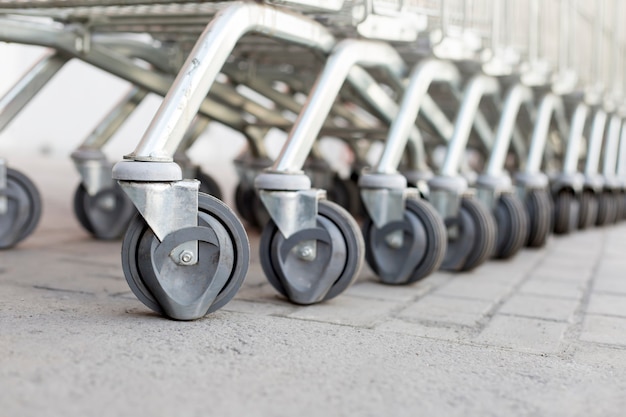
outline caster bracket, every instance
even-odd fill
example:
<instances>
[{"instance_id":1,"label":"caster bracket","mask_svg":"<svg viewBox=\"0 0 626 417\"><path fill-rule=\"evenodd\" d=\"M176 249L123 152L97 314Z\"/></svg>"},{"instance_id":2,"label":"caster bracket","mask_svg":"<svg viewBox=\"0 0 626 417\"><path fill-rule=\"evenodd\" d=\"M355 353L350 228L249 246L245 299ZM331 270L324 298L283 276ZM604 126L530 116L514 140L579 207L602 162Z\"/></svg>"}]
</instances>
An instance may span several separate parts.
<instances>
[{"instance_id":1,"label":"caster bracket","mask_svg":"<svg viewBox=\"0 0 626 417\"><path fill-rule=\"evenodd\" d=\"M170 182L145 182L119 181L120 186L127 194L156 236L161 242L170 234L179 230L197 226L198 200L198 193L200 182L196 180L185 180ZM175 262L182 265L193 265L197 263L198 241L188 241L174 248L170 255Z\"/></svg>"}]
</instances>

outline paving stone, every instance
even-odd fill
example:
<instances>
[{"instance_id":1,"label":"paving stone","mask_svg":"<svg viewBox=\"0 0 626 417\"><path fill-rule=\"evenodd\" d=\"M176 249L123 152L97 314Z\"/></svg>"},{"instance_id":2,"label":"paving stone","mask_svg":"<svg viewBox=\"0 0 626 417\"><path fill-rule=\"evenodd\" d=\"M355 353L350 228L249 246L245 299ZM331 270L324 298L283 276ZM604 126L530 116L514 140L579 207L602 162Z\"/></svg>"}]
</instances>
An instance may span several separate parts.
<instances>
[{"instance_id":1,"label":"paving stone","mask_svg":"<svg viewBox=\"0 0 626 417\"><path fill-rule=\"evenodd\" d=\"M423 324L405 321L397 319L393 319L376 326L376 330L379 331L401 333L434 339L452 341L461 341L469 339L467 328L457 327L428 326Z\"/></svg>"},{"instance_id":2,"label":"paving stone","mask_svg":"<svg viewBox=\"0 0 626 417\"><path fill-rule=\"evenodd\" d=\"M501 307L497 313L502 314L559 321L566 321L570 320L579 304L578 300L559 299L552 297L546 297L531 295L518 294L507 300Z\"/></svg>"},{"instance_id":3,"label":"paving stone","mask_svg":"<svg viewBox=\"0 0 626 417\"><path fill-rule=\"evenodd\" d=\"M232 300L221 309L224 311L229 311L250 314L255 314L268 316L269 315L286 315L299 308L293 305L286 303L281 304L261 302L256 302L237 299Z\"/></svg>"},{"instance_id":4,"label":"paving stone","mask_svg":"<svg viewBox=\"0 0 626 417\"><path fill-rule=\"evenodd\" d=\"M584 320L583 327L580 337L581 340L586 341L613 345L626 346L626 318L611 317L595 315L587 315Z\"/></svg>"},{"instance_id":5,"label":"paving stone","mask_svg":"<svg viewBox=\"0 0 626 417\"><path fill-rule=\"evenodd\" d=\"M352 296L372 299L396 301L410 301L432 290L433 286L427 279L411 285L388 285L372 280L358 282L351 286L344 294Z\"/></svg>"},{"instance_id":6,"label":"paving stone","mask_svg":"<svg viewBox=\"0 0 626 417\"><path fill-rule=\"evenodd\" d=\"M552 322L536 319L496 315L475 340L479 343L504 347L520 351L538 353L555 353L559 352L560 344L564 333L567 327L565 323Z\"/></svg>"},{"instance_id":7,"label":"paving stone","mask_svg":"<svg viewBox=\"0 0 626 417\"><path fill-rule=\"evenodd\" d=\"M546 265L542 264L532 271L532 277L536 279L542 279L557 280L575 282L586 282L590 280L593 275L593 271L591 267L582 267L579 269L575 267L566 267L555 265Z\"/></svg>"},{"instance_id":8,"label":"paving stone","mask_svg":"<svg viewBox=\"0 0 626 417\"><path fill-rule=\"evenodd\" d=\"M626 317L626 295L596 294L591 295L587 309L587 313L593 314L615 316Z\"/></svg>"},{"instance_id":9,"label":"paving stone","mask_svg":"<svg viewBox=\"0 0 626 417\"><path fill-rule=\"evenodd\" d=\"M622 277L616 277L598 276L594 282L593 287L593 292L601 292L615 294L626 295L626 281L625 277L626 273L624 271Z\"/></svg>"},{"instance_id":10,"label":"paving stone","mask_svg":"<svg viewBox=\"0 0 626 417\"><path fill-rule=\"evenodd\" d=\"M601 279L616 280L623 280L624 276L625 276L624 271L626 271L626 263L620 262L615 262L611 263L602 261L598 267L594 274L597 278Z\"/></svg>"},{"instance_id":11,"label":"paving stone","mask_svg":"<svg viewBox=\"0 0 626 417\"><path fill-rule=\"evenodd\" d=\"M622 374L626 369L626 349L619 347L609 347L590 344L583 344L576 347L573 355L573 359L576 363L619 369Z\"/></svg>"},{"instance_id":12,"label":"paving stone","mask_svg":"<svg viewBox=\"0 0 626 417\"><path fill-rule=\"evenodd\" d=\"M372 327L390 316L393 311L400 306L397 302L359 298L347 296L345 294L329 301L314 305L300 307L294 312L286 315L286 317L298 319L307 320L362 327Z\"/></svg>"},{"instance_id":13,"label":"paving stone","mask_svg":"<svg viewBox=\"0 0 626 417\"><path fill-rule=\"evenodd\" d=\"M519 289L519 293L556 297L556 298L581 299L587 284L574 282L558 280L540 279L532 278L525 282Z\"/></svg>"},{"instance_id":14,"label":"paving stone","mask_svg":"<svg viewBox=\"0 0 626 417\"><path fill-rule=\"evenodd\" d=\"M488 313L494 304L493 301L466 299L433 295L428 295L409 306L398 314L398 318L412 320L429 322L446 323L467 326L474 326Z\"/></svg>"},{"instance_id":15,"label":"paving stone","mask_svg":"<svg viewBox=\"0 0 626 417\"><path fill-rule=\"evenodd\" d=\"M432 294L473 299L486 300L497 302L507 295L513 289L513 284L505 282L498 282L495 280L476 279L472 276L460 276L443 285L432 293Z\"/></svg>"}]
</instances>

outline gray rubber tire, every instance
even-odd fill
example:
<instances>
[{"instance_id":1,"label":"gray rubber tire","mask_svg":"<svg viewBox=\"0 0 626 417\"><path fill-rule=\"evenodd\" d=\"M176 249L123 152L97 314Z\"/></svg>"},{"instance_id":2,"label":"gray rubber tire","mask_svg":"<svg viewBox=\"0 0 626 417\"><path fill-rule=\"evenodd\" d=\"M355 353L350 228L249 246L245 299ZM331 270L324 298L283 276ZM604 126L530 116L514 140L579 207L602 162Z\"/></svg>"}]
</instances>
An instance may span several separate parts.
<instances>
[{"instance_id":1,"label":"gray rubber tire","mask_svg":"<svg viewBox=\"0 0 626 417\"><path fill-rule=\"evenodd\" d=\"M305 305L317 303L332 299L346 290L356 279L363 263L365 250L363 239L357 223L347 211L337 204L326 200L320 200L318 206L318 218L317 227L311 231L305 230L286 240L272 220L267 223L262 233L259 246L261 266L269 282L278 292L286 297L292 302ZM298 241L301 235L304 240L316 239L315 235L323 235L328 232L331 227L334 236L339 235L345 250L345 259L342 265L332 265L336 260L332 241L318 242L318 253L315 259L311 261L300 260L290 251L284 254L284 248L288 246L294 246L294 241ZM291 297L287 285L300 285L300 274L310 276L321 276L328 269L339 272L332 276L329 285L324 289L324 295L320 298L303 298L295 299ZM319 245L325 244L325 260ZM285 272L285 268L289 268L289 273Z\"/></svg>"},{"instance_id":2,"label":"gray rubber tire","mask_svg":"<svg viewBox=\"0 0 626 417\"><path fill-rule=\"evenodd\" d=\"M558 192L554 197L554 234L568 234L575 230L578 224L578 210L573 191L565 189Z\"/></svg>"},{"instance_id":3,"label":"gray rubber tire","mask_svg":"<svg viewBox=\"0 0 626 417\"><path fill-rule=\"evenodd\" d=\"M441 266L447 247L446 230L444 222L434 208L425 200L408 199L403 221L392 223L378 230L371 219L367 219L363 227L363 232L366 248L366 259L369 265L377 274L383 283L397 285L410 284L425 278ZM387 243L386 238L389 234L403 230L403 243L401 247L392 247Z\"/></svg>"},{"instance_id":4,"label":"gray rubber tire","mask_svg":"<svg viewBox=\"0 0 626 417\"><path fill-rule=\"evenodd\" d=\"M497 233L496 248L494 254L494 258L499 259L508 259L514 256L523 247L527 240L529 227L529 223L528 214L523 204L515 194L505 193L500 195L496 206L494 210L494 217L496 221Z\"/></svg>"},{"instance_id":5,"label":"gray rubber tire","mask_svg":"<svg viewBox=\"0 0 626 417\"><path fill-rule=\"evenodd\" d=\"M553 205L552 200L547 190L530 190L526 196L526 206L529 216L529 231L526 246L533 248L539 248L545 246L548 238L552 230L553 212Z\"/></svg>"},{"instance_id":6,"label":"gray rubber tire","mask_svg":"<svg viewBox=\"0 0 626 417\"><path fill-rule=\"evenodd\" d=\"M495 221L489 209L476 199L469 197L462 197L458 218L446 219L445 224L450 225L455 225L459 228L458 237L453 240L448 239L448 247L441 268L446 270L461 271L469 271L479 266L491 257L495 250L497 234Z\"/></svg>"}]
</instances>

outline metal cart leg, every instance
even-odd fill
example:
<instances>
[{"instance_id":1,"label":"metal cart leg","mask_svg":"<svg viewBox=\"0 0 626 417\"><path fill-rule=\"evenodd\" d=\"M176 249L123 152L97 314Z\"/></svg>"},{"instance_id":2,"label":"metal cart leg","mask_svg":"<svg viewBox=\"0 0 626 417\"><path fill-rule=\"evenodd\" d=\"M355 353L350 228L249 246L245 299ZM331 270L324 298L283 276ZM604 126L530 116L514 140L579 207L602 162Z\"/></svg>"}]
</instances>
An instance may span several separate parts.
<instances>
[{"instance_id":1,"label":"metal cart leg","mask_svg":"<svg viewBox=\"0 0 626 417\"><path fill-rule=\"evenodd\" d=\"M473 269L483 263L494 253L497 233L495 222L487 207L466 195L468 188L467 180L459 176L460 164L481 99L485 96L499 94L499 83L493 78L477 74L468 82L460 108L455 121L455 130L449 142L445 158L438 175L429 181L430 200L448 225L448 249L442 265L444 269L461 271Z\"/></svg>"}]
</instances>

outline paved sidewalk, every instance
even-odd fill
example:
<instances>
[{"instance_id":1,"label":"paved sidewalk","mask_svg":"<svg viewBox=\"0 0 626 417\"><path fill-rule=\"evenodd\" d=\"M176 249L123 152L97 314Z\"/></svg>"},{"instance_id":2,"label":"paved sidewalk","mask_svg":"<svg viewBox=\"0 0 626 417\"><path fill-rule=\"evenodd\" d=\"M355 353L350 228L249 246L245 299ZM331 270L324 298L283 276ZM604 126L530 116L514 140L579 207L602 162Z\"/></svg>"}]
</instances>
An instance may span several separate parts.
<instances>
[{"instance_id":1,"label":"paved sidewalk","mask_svg":"<svg viewBox=\"0 0 626 417\"><path fill-rule=\"evenodd\" d=\"M45 205L44 217L36 233L16 249L0 253L0 416L327 416L331 415L388 416L624 416L626 405L626 224L551 239L547 247L538 251L525 250L510 262L491 262L468 274L438 273L409 288L380 285L366 267L358 283L345 294L323 305L299 307L282 300L264 279L257 259L258 235L251 235L253 259L248 277L236 298L220 311L195 322L174 322L153 314L130 293L120 266L119 242L96 242L80 229L72 214L71 201L77 178L68 160L36 159L37 170L18 164L41 188Z\"/></svg>"}]
</instances>

